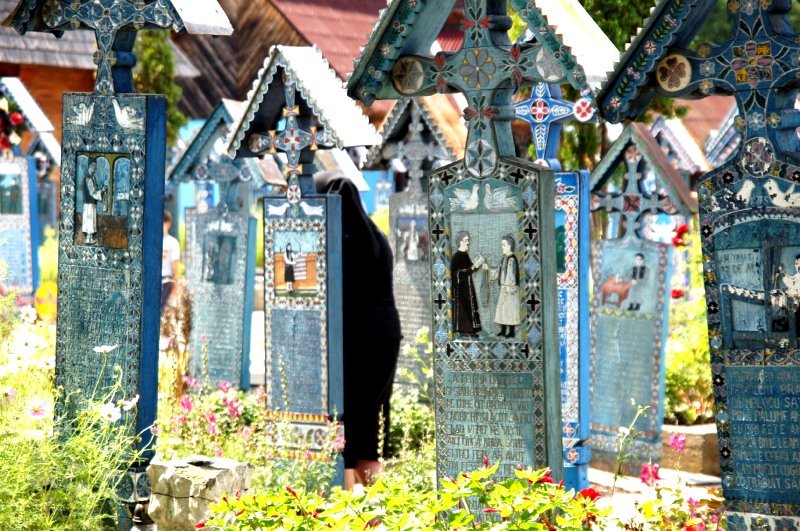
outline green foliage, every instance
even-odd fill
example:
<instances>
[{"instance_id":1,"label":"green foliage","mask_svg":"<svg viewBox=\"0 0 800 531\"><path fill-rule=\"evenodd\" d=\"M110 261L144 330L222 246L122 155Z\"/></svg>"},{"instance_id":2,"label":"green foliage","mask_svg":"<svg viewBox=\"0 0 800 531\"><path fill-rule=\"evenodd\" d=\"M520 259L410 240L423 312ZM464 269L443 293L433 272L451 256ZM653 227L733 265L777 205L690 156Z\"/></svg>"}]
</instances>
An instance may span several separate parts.
<instances>
[{"instance_id":1,"label":"green foliage","mask_svg":"<svg viewBox=\"0 0 800 531\"><path fill-rule=\"evenodd\" d=\"M38 250L38 258L40 277L40 282L56 282L58 275L58 239L55 230L51 227L46 227L44 233L45 238Z\"/></svg>"},{"instance_id":2,"label":"green foliage","mask_svg":"<svg viewBox=\"0 0 800 531\"><path fill-rule=\"evenodd\" d=\"M323 441L317 441L321 449L314 448L315 441L301 439L285 416L278 412L266 410L264 394L252 395L234 389L226 382L221 382L215 391L195 380L187 378L188 393L175 401L166 395L159 405L159 418L153 430L158 435L157 454L165 459L182 458L198 455L225 457L249 463L255 467L253 488L258 489L276 484L289 485L300 485L304 488L322 490L329 486L335 472L336 456L343 445L337 424L329 424L324 431Z\"/></svg>"},{"instance_id":3,"label":"green foliage","mask_svg":"<svg viewBox=\"0 0 800 531\"><path fill-rule=\"evenodd\" d=\"M432 360L433 346L430 340L428 327L420 327L413 341L402 346L402 358L410 361L419 370L410 370L405 367L399 367L391 401L390 428L388 444L392 455L405 457L407 455L418 451L433 440L434 430L433 410L429 392L432 388Z\"/></svg>"},{"instance_id":4,"label":"green foliage","mask_svg":"<svg viewBox=\"0 0 800 531\"><path fill-rule=\"evenodd\" d=\"M259 494L224 498L220 503L212 505L210 517L201 525L212 530L299 529L305 530L332 529L450 530L468 528L478 530L502 529L509 530L589 530L601 514L588 491L577 495L553 483L547 470L517 470L516 477L500 482L491 480L498 467L487 465L484 469L460 474L456 479L443 479L440 490L412 490L401 478L379 477L375 484L364 491L346 491L336 488L327 496L311 491L283 485L274 485Z\"/></svg>"},{"instance_id":5,"label":"green foliage","mask_svg":"<svg viewBox=\"0 0 800 531\"><path fill-rule=\"evenodd\" d=\"M81 404L80 412L72 420L53 415L53 405L58 392L54 386L55 327L42 324L27 306L15 317L13 333L0 347L0 433L3 441L0 448L0 529L31 530L52 530L99 529L114 523L116 512L115 491L123 472L138 458L132 451L136 440L133 430L135 400L124 402L120 398L119 371L116 386L107 393L72 393L64 399ZM102 365L106 358L98 352L98 364Z\"/></svg>"},{"instance_id":6,"label":"green foliage","mask_svg":"<svg viewBox=\"0 0 800 531\"><path fill-rule=\"evenodd\" d=\"M684 296L672 300L670 311L670 334L667 346L666 367L665 422L686 425L713 422L713 390L703 281L702 258L699 237L695 234L686 238L688 258L684 265L674 273L673 278L678 279L689 277L689 288Z\"/></svg>"},{"instance_id":7,"label":"green foliage","mask_svg":"<svg viewBox=\"0 0 800 531\"><path fill-rule=\"evenodd\" d=\"M137 66L134 71L134 82L136 92L162 94L167 97L167 145L174 145L180 128L188 122L187 118L178 108L183 89L174 82L175 72L175 65L173 52L169 40L169 32L164 30L145 30L138 32L134 52L138 58Z\"/></svg>"}]
</instances>

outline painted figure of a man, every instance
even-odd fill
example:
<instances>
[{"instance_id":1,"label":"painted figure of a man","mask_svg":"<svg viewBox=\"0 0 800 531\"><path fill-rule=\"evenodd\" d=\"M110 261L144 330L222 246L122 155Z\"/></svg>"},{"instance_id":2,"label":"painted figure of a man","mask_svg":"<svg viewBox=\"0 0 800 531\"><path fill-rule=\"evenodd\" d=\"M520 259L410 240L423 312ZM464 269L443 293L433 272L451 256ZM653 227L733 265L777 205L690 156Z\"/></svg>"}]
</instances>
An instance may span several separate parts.
<instances>
[{"instance_id":1,"label":"painted figure of a man","mask_svg":"<svg viewBox=\"0 0 800 531\"><path fill-rule=\"evenodd\" d=\"M467 231L462 231L457 234L458 250L453 253L451 264L451 272L453 311L453 332L462 334L472 337L477 337L478 333L482 330L476 294L472 274L482 267L485 261L481 255L474 263L469 255L470 235Z\"/></svg>"},{"instance_id":2,"label":"painted figure of a man","mask_svg":"<svg viewBox=\"0 0 800 531\"><path fill-rule=\"evenodd\" d=\"M631 279L632 285L629 292L628 302L629 302L628 311L639 311L641 308L641 304L646 294L645 291L647 268L644 264L645 260L644 253L636 253L634 260L634 265L632 269Z\"/></svg>"},{"instance_id":3,"label":"painted figure of a man","mask_svg":"<svg viewBox=\"0 0 800 531\"><path fill-rule=\"evenodd\" d=\"M501 246L502 256L500 265L497 270L491 270L491 279L498 281L500 288L494 321L501 326L501 330L497 335L501 337L515 337L515 329L520 323L519 278L519 270L518 261L515 254L515 239L510 235L506 235L501 240ZM488 269L487 265L483 266Z\"/></svg>"},{"instance_id":4,"label":"painted figure of a man","mask_svg":"<svg viewBox=\"0 0 800 531\"><path fill-rule=\"evenodd\" d=\"M97 163L93 162L89 166L86 181L86 192L84 196L84 200L82 218L82 225L81 230L86 235L85 242L88 246L96 244L95 235L97 231L97 209L96 204L103 201L103 188L98 184L96 175L97 167Z\"/></svg>"}]
</instances>

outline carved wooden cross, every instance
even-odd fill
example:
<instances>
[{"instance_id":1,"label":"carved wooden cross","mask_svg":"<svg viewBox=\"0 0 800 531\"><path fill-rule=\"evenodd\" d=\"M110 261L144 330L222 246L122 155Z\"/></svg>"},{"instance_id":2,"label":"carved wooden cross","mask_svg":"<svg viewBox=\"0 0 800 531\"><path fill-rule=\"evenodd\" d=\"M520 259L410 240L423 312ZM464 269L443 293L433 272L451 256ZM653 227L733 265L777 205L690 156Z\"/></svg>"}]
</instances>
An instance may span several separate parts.
<instances>
[{"instance_id":1,"label":"carved wooden cross","mask_svg":"<svg viewBox=\"0 0 800 531\"><path fill-rule=\"evenodd\" d=\"M626 164L625 185L620 191L610 192L592 191L591 211L618 212L624 220L625 239L635 236L642 240L643 218L649 214L653 215L659 213L674 214L678 209L666 193L655 191L651 193L646 191L644 182L646 174L645 167L647 163L635 143L626 148L624 155L624 163ZM606 181L600 181L596 187L603 186Z\"/></svg>"},{"instance_id":2,"label":"carved wooden cross","mask_svg":"<svg viewBox=\"0 0 800 531\"><path fill-rule=\"evenodd\" d=\"M558 84L536 83L529 98L514 105L516 117L529 123L531 127L532 138L537 158L536 162L550 167L556 170L560 170L561 166L557 159L557 153L562 124L573 119L583 122L590 120L594 114L594 109L589 98L582 98L576 102L572 102L561 99L561 91Z\"/></svg>"},{"instance_id":3,"label":"carved wooden cross","mask_svg":"<svg viewBox=\"0 0 800 531\"><path fill-rule=\"evenodd\" d=\"M266 134L253 134L249 141L250 150L256 154L268 153L273 155L282 152L287 156L287 164L284 171L287 177L287 200L294 206L301 201L302 195L315 193L312 178L314 170L313 162L316 150L320 148L327 149L333 148L334 144L325 130L315 124L317 119L309 111L303 112L300 105L296 103L297 89L296 82L284 75L283 81L284 85L285 105L283 112L285 122L282 130L271 130Z\"/></svg>"},{"instance_id":4,"label":"carved wooden cross","mask_svg":"<svg viewBox=\"0 0 800 531\"><path fill-rule=\"evenodd\" d=\"M412 193L417 193L421 195L421 180L424 176L423 166L426 161L445 160L449 158L448 153L434 142L426 142L422 135L425 127L421 119L421 113L416 103L409 103L411 120L405 139L398 142L387 144L381 152L386 159L400 159L408 170L409 180L405 191Z\"/></svg>"},{"instance_id":5,"label":"carved wooden cross","mask_svg":"<svg viewBox=\"0 0 800 531\"><path fill-rule=\"evenodd\" d=\"M46 25L53 30L73 30L85 27L95 31L98 48L93 60L98 67L94 90L96 94L111 95L116 91L123 92L132 92L132 77L131 70L135 64L136 58L131 54L137 31L146 27L166 29L179 22L169 0L157 0L148 4L143 0L47 0L42 9L42 16Z\"/></svg>"},{"instance_id":6,"label":"carved wooden cross","mask_svg":"<svg viewBox=\"0 0 800 531\"><path fill-rule=\"evenodd\" d=\"M515 156L511 127L515 114L510 100L512 92L526 82L561 82L566 76L558 60L540 44L526 43L512 45L506 32L512 27L505 0L465 0L463 28L465 32L464 44L460 50L452 53L440 52L433 58L409 55L399 58L392 72L392 81L397 91L406 96L426 95L435 92L463 92L469 105L463 113L469 125L465 164L467 170L473 177L488 177L494 172L500 157Z\"/></svg>"},{"instance_id":7,"label":"carved wooden cross","mask_svg":"<svg viewBox=\"0 0 800 531\"><path fill-rule=\"evenodd\" d=\"M762 2L751 5L741 2L730 2L728 7L733 17L733 39L720 45L701 44L695 52L680 50L669 54L659 62L655 74L658 87L671 97L704 97L713 93L733 95L740 112L735 125L742 133L743 154L741 164L746 172L755 177L764 176L774 170L773 163L779 158L788 157L800 162L797 137L794 130L800 123L800 114L795 109L796 74L800 53L800 43L794 35L786 35L786 29L791 28L787 16L794 3L787 1Z\"/></svg>"}]
</instances>

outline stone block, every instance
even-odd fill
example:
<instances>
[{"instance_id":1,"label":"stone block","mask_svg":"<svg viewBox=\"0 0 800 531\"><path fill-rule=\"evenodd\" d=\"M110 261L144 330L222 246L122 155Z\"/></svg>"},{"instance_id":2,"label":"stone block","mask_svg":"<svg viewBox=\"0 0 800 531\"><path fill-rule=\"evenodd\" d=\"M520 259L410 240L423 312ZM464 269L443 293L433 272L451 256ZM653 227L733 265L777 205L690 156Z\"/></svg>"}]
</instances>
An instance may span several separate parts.
<instances>
[{"instance_id":1,"label":"stone block","mask_svg":"<svg viewBox=\"0 0 800 531\"><path fill-rule=\"evenodd\" d=\"M198 457L162 462L154 461L148 468L148 475L153 489L148 511L152 519L160 528L174 530L193 530L197 522L207 516L210 504L219 500L223 495L247 492L251 485L253 469L251 465L224 458Z\"/></svg>"}]
</instances>

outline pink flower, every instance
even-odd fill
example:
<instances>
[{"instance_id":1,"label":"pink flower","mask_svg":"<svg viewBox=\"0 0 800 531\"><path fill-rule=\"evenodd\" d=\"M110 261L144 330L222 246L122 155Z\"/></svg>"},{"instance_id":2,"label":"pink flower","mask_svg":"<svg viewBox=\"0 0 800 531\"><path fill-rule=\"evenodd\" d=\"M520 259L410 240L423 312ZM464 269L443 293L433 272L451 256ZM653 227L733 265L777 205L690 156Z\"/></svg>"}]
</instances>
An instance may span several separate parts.
<instances>
[{"instance_id":1,"label":"pink flower","mask_svg":"<svg viewBox=\"0 0 800 531\"><path fill-rule=\"evenodd\" d=\"M151 434L155 437L159 437L162 433L162 427L156 424L153 424L150 428Z\"/></svg>"},{"instance_id":2,"label":"pink flower","mask_svg":"<svg viewBox=\"0 0 800 531\"><path fill-rule=\"evenodd\" d=\"M180 405L183 410L187 413L191 412L192 408L192 403L190 397L187 395L183 395L180 400Z\"/></svg>"},{"instance_id":3,"label":"pink flower","mask_svg":"<svg viewBox=\"0 0 800 531\"><path fill-rule=\"evenodd\" d=\"M340 433L336 438L334 442L334 450L338 452L340 452L344 449L345 445L345 439L344 435Z\"/></svg>"},{"instance_id":4,"label":"pink flower","mask_svg":"<svg viewBox=\"0 0 800 531\"><path fill-rule=\"evenodd\" d=\"M677 452L681 453L685 450L686 442L686 434L674 434L670 436L668 442L670 446L674 448Z\"/></svg>"},{"instance_id":5,"label":"pink flower","mask_svg":"<svg viewBox=\"0 0 800 531\"><path fill-rule=\"evenodd\" d=\"M215 445L215 456L218 457L223 457L223 452L222 448L218 445Z\"/></svg>"},{"instance_id":6,"label":"pink flower","mask_svg":"<svg viewBox=\"0 0 800 531\"><path fill-rule=\"evenodd\" d=\"M646 463L642 465L640 478L643 483L649 486L654 486L656 482L660 479L659 475L659 471L660 465L651 463Z\"/></svg>"},{"instance_id":7,"label":"pink flower","mask_svg":"<svg viewBox=\"0 0 800 531\"><path fill-rule=\"evenodd\" d=\"M200 382L196 379L189 376L184 376L183 380L186 385L189 386L190 389L194 389L198 387Z\"/></svg>"},{"instance_id":8,"label":"pink flower","mask_svg":"<svg viewBox=\"0 0 800 531\"><path fill-rule=\"evenodd\" d=\"M12 403L17 394L15 389L11 387L5 387L0 395L1 402L8 404Z\"/></svg>"},{"instance_id":9,"label":"pink flower","mask_svg":"<svg viewBox=\"0 0 800 531\"><path fill-rule=\"evenodd\" d=\"M240 417L243 409L243 405L236 400L232 400L227 403L227 409L228 413L231 417L235 419Z\"/></svg>"},{"instance_id":10,"label":"pink flower","mask_svg":"<svg viewBox=\"0 0 800 531\"><path fill-rule=\"evenodd\" d=\"M248 426L244 426L241 431L241 435L244 440L249 440L250 437L252 432L251 428Z\"/></svg>"},{"instance_id":11,"label":"pink flower","mask_svg":"<svg viewBox=\"0 0 800 531\"><path fill-rule=\"evenodd\" d=\"M222 381L217 384L217 388L224 393L227 393L232 387L231 383L226 381Z\"/></svg>"},{"instance_id":12,"label":"pink flower","mask_svg":"<svg viewBox=\"0 0 800 531\"><path fill-rule=\"evenodd\" d=\"M33 399L28 405L25 409L26 413L33 419L40 419L45 417L49 415L52 410L52 405L47 401L43 399Z\"/></svg>"}]
</instances>

